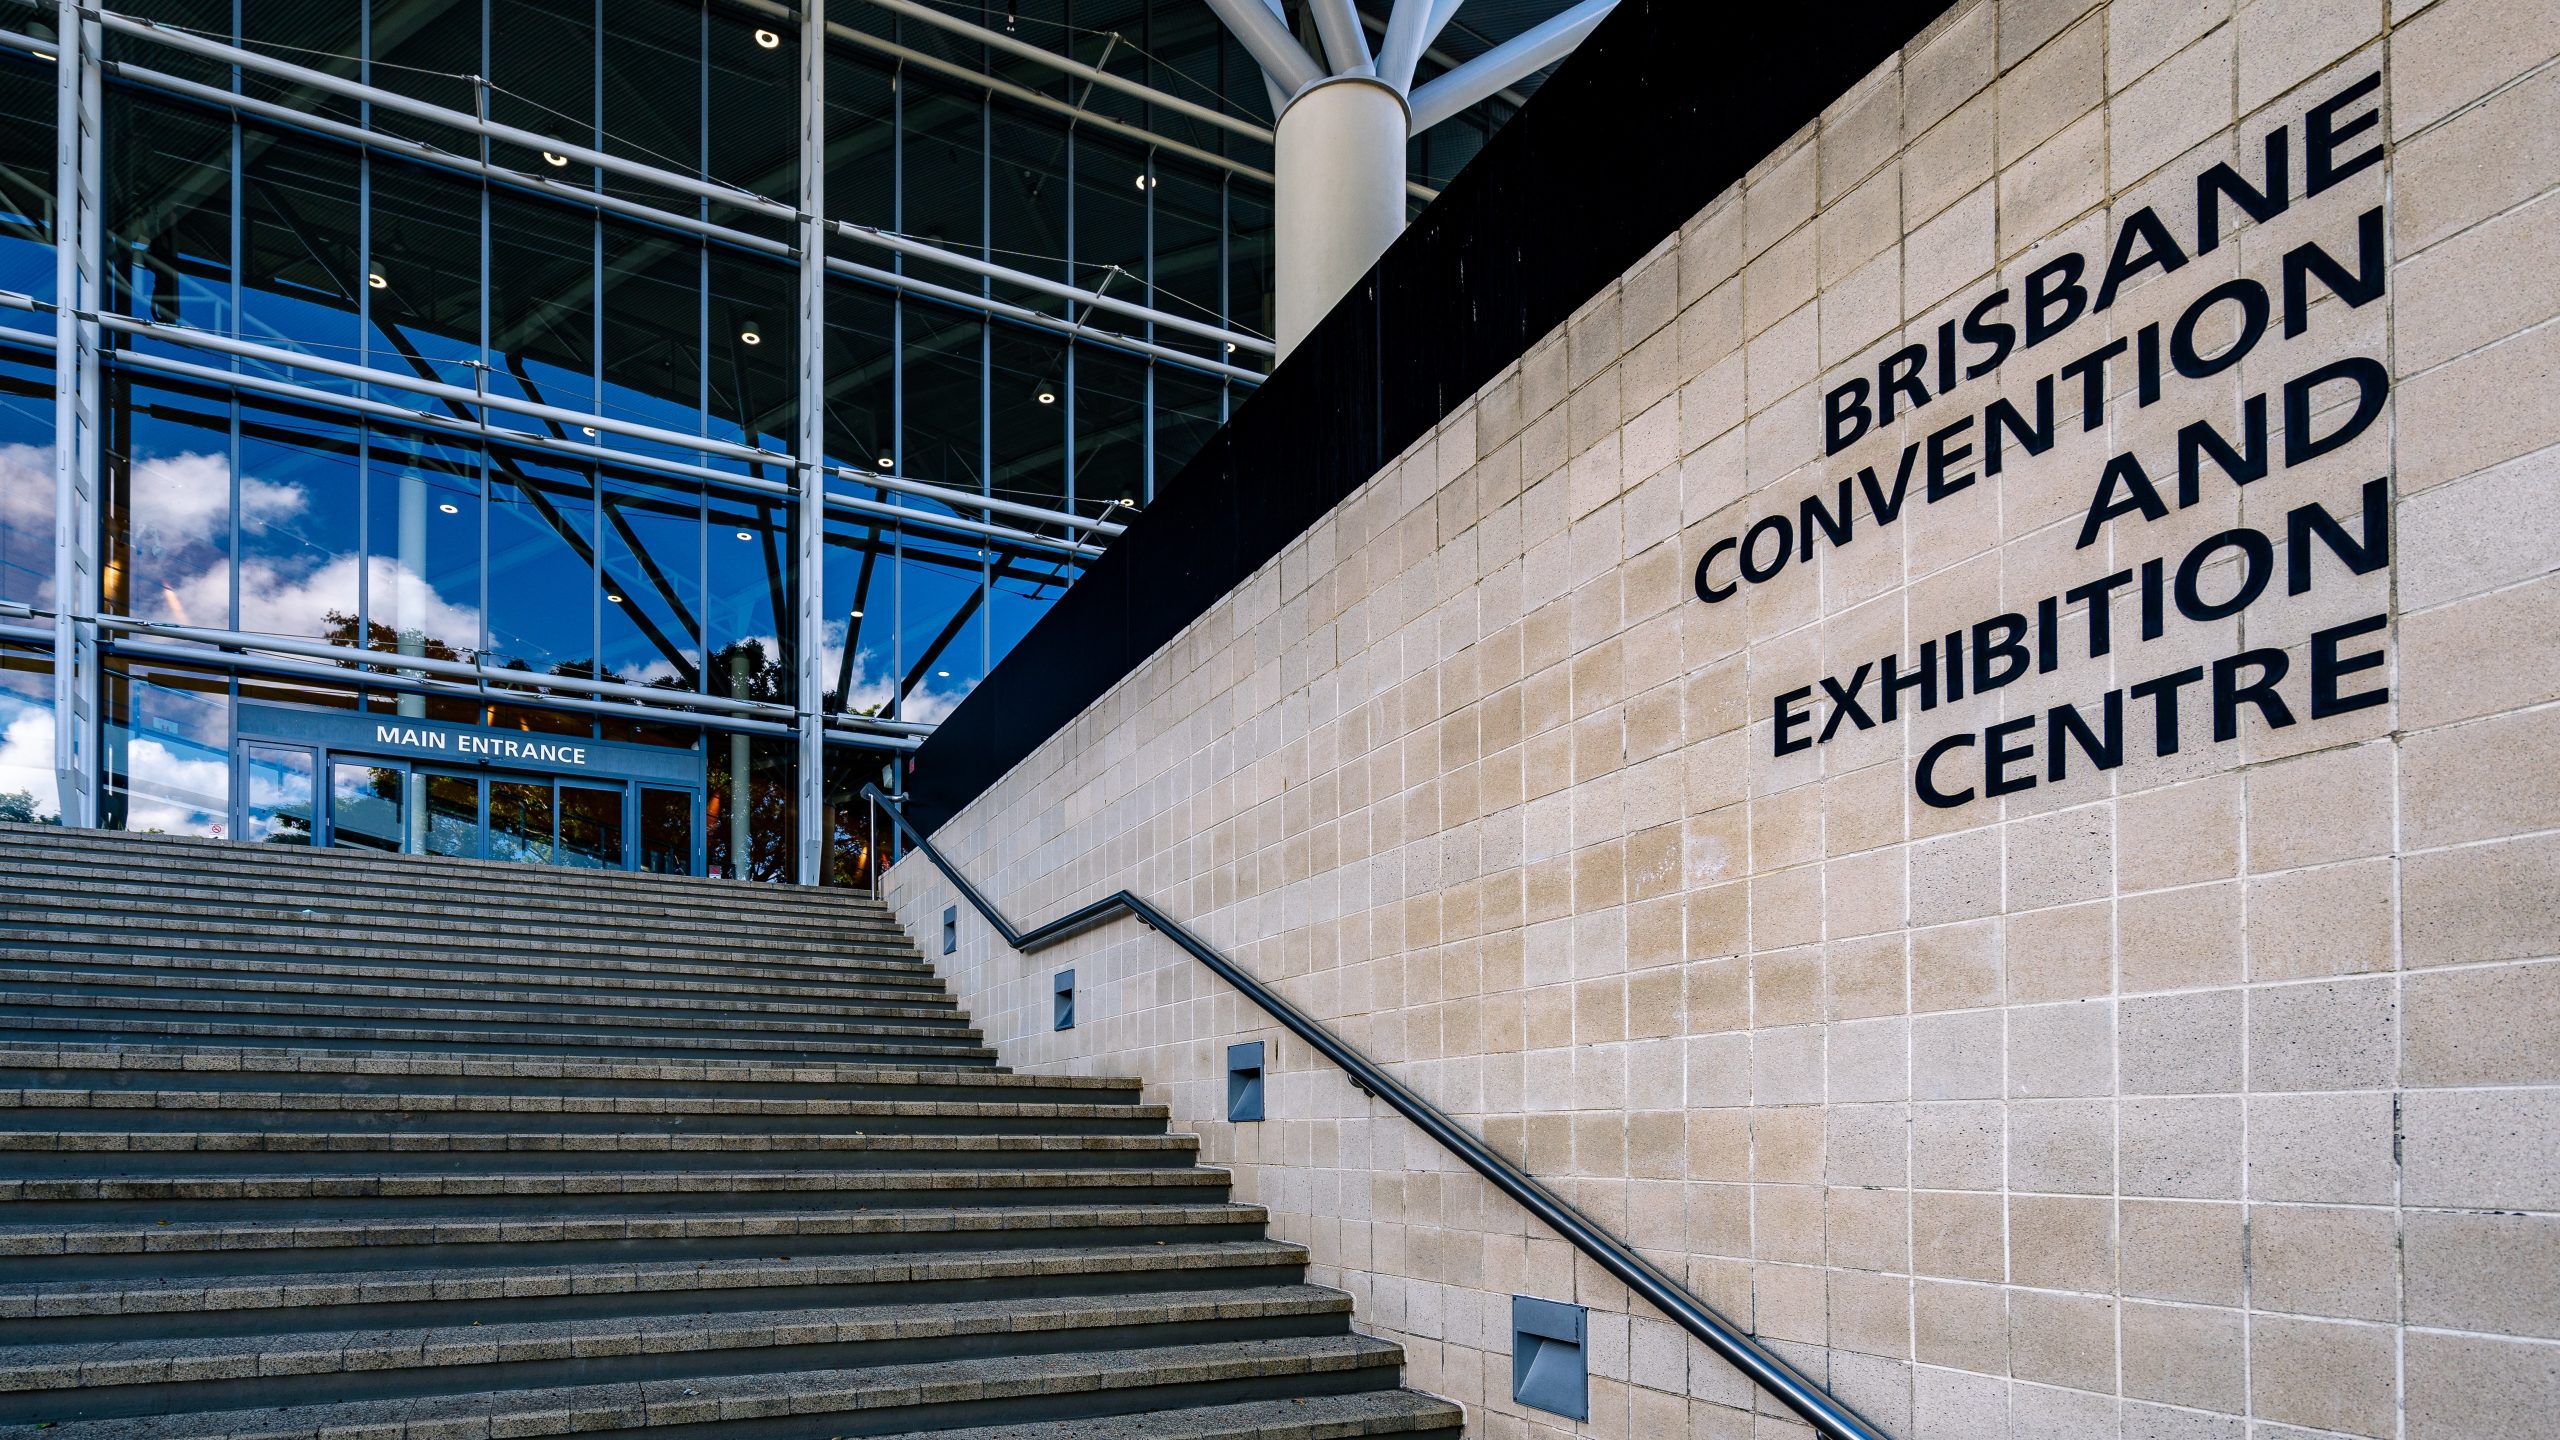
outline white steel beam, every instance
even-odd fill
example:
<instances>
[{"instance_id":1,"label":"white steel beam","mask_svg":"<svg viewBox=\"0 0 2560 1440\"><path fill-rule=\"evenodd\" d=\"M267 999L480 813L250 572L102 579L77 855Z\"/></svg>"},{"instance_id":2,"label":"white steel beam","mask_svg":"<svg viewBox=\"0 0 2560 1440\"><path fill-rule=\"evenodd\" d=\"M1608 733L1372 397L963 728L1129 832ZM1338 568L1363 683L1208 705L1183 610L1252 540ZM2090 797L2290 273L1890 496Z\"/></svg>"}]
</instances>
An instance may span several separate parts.
<instances>
[{"instance_id":1,"label":"white steel beam","mask_svg":"<svg viewBox=\"0 0 2560 1440\"><path fill-rule=\"evenodd\" d=\"M918 294L1056 331L1071 338L1088 339L1115 348L1180 363L1192 368L1257 386L1269 377L1256 371L1108 331L1098 331L1085 324L949 287L907 277L872 266L831 256L825 262L831 271L889 285Z\"/></svg>"},{"instance_id":2,"label":"white steel beam","mask_svg":"<svg viewBox=\"0 0 2560 1440\"><path fill-rule=\"evenodd\" d=\"M1364 28L1352 0L1313 0L1314 21L1333 75L1371 75L1377 73Z\"/></svg>"},{"instance_id":3,"label":"white steel beam","mask_svg":"<svg viewBox=\"0 0 2560 1440\"><path fill-rule=\"evenodd\" d=\"M797 224L798 207L736 187L704 180L446 108L150 22L101 11L107 27L227 64L286 79L329 93L528 149L563 155L570 161ZM924 242L889 236L873 228L838 224L839 231L874 240L906 253L1081 303L1095 303L1090 293L1026 272L980 260ZM1100 306L1154 324L1261 353L1271 353L1269 341L1134 302L1101 299ZM680 228L700 228L727 238L736 234L704 222L687 227L680 218L669 217Z\"/></svg>"},{"instance_id":4,"label":"white steel beam","mask_svg":"<svg viewBox=\"0 0 2560 1440\"><path fill-rule=\"evenodd\" d=\"M1415 72L1428 44L1426 33L1435 10L1435 0L1394 0L1376 62L1378 77L1401 94L1410 90Z\"/></svg>"},{"instance_id":5,"label":"white steel beam","mask_svg":"<svg viewBox=\"0 0 2560 1440\"><path fill-rule=\"evenodd\" d=\"M100 780L97 749L101 705L95 616L102 602L97 561L101 334L94 316L103 294L101 156L102 35L98 23L83 16L77 0L61 0L57 7L55 406L55 508L54 759L59 820L66 826L89 827L98 824Z\"/></svg>"},{"instance_id":6,"label":"white steel beam","mask_svg":"<svg viewBox=\"0 0 2560 1440\"><path fill-rule=\"evenodd\" d=\"M948 14L913 0L868 0L871 4L1004 52L1039 62L1064 74L1128 94L1162 110L1183 115L1266 144L1272 143L1272 132L1266 127L1083 63L1040 46ZM1348 9L1349 0L1339 0Z\"/></svg>"},{"instance_id":7,"label":"white steel beam","mask_svg":"<svg viewBox=\"0 0 2560 1440\"><path fill-rule=\"evenodd\" d=\"M1290 97L1327 75L1262 0L1204 0L1211 9L1238 39L1270 78Z\"/></svg>"},{"instance_id":8,"label":"white steel beam","mask_svg":"<svg viewBox=\"0 0 2560 1440\"><path fill-rule=\"evenodd\" d=\"M1098 127L1146 145L1270 185L1273 178L1270 171L1169 138L1071 103L839 23L830 21L829 35L909 64L1066 117L1083 125ZM1253 126L1253 137L1268 145L1272 133L1265 127Z\"/></svg>"},{"instance_id":9,"label":"white steel beam","mask_svg":"<svg viewBox=\"0 0 2560 1440\"><path fill-rule=\"evenodd\" d=\"M1410 97L1414 132L1418 134L1567 56L1614 7L1617 0L1587 0L1413 90Z\"/></svg>"},{"instance_id":10,"label":"white steel beam","mask_svg":"<svg viewBox=\"0 0 2560 1440\"><path fill-rule=\"evenodd\" d=\"M1266 338L1111 297L1100 292L997 265L872 226L846 221L833 222L834 233L892 252L1120 314L1222 344L1230 351L1248 351L1267 355L1275 352L1274 342Z\"/></svg>"}]
</instances>

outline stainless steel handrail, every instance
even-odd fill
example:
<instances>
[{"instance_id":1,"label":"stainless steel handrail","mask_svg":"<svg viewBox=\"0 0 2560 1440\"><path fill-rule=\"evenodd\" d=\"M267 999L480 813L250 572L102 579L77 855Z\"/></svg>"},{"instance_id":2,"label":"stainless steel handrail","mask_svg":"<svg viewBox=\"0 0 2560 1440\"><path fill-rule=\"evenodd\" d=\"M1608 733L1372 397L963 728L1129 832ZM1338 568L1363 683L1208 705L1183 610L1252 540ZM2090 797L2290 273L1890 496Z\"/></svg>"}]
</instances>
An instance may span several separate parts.
<instances>
[{"instance_id":1,"label":"stainless steel handrail","mask_svg":"<svg viewBox=\"0 0 2560 1440\"><path fill-rule=\"evenodd\" d=\"M1027 931L1019 931L907 819L897 801L872 783L862 793L887 812L895 826L1015 951L1030 955L1125 913L1169 939L1345 1072L1355 1087L1387 1104L1758 1385L1829 1440L1891 1440L1885 1432L1799 1373L1788 1363L1494 1150L1183 927L1131 892L1122 889Z\"/></svg>"}]
</instances>

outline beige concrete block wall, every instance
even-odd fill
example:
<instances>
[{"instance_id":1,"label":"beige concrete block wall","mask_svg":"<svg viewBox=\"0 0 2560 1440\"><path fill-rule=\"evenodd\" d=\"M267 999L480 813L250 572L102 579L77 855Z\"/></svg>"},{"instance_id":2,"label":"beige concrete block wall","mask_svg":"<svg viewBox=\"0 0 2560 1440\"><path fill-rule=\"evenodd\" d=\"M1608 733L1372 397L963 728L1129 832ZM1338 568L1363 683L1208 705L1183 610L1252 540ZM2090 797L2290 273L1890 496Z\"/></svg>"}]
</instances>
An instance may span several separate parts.
<instances>
[{"instance_id":1,"label":"beige concrete block wall","mask_svg":"<svg viewBox=\"0 0 2560 1440\"><path fill-rule=\"evenodd\" d=\"M2532 0L1975 0L1867 79L958 817L940 843L1021 922L1127 886L1186 921L1902 1437L2483 1440L2553 1435L2560 1389L2560 313L2560 6ZM1026 1069L1139 1074L1378 1332L1406 1344L1411 1383L1464 1401L1476 1435L1763 1437L1801 1432L1724 1368L1155 937L1124 923L1028 963L964 912L951 978L1009 1061ZM1997 398L2030 408L2038 378L2243 276L2278 296L2285 251L2313 242L2352 267L2361 212L2386 215L2387 293L2353 307L2312 283L2306 330L2143 405L2131 365L2111 365L2101 424L2082 431L2074 378L2052 448L1830 547L1715 605L1691 590L1700 556ZM2319 502L2352 528L2362 485L2389 476L2393 564L2359 576L2314 542L2312 586L2140 641L2136 595L2113 594L2114 650L2088 659L2082 601L2052 673L1778 755L1779 697L1991 616L2245 525L2284 539L2286 512ZM2192 237L2197 174L2221 160L2250 177L2275 127L2290 127L2293 207L2173 272L2144 271L2106 312L1826 457L1823 395L2067 250L2100 265L2139 206ZM1986 728L2259 647L2287 653L2292 726L2244 704L2221 741L2199 687L2161 756L2149 702L2128 700L2126 764L2047 778L2042 724L2029 789L1941 810L1915 797L1921 757L1953 734L1944 780L1979 787ZM2132 452L2174 492L2179 428L2352 355L2387 366L2391 401L2354 444L2239 488L2208 463L2193 506L2116 517L2076 544L2107 458ZM1592 1306L1594 1390L1587 1424L1520 1410L1508 1397L1508 1297L1521 1292ZM2317 197L2304 197L2306 112L2371 73L2384 157ZM2312 634L2375 613L2384 662L2344 686L2388 685L2389 703L2310 719ZM1275 1040L1267 1122L1223 1122L1223 1046ZM912 859L887 888L918 933L936 934L948 888ZM1077 970L1079 1028L1050 1032L1049 975ZM2197 589L2227 595L2246 557L2226 549ZM2237 326L2229 306L2196 333L2208 353ZM2341 422L2338 389L2312 408L2313 432Z\"/></svg>"}]
</instances>

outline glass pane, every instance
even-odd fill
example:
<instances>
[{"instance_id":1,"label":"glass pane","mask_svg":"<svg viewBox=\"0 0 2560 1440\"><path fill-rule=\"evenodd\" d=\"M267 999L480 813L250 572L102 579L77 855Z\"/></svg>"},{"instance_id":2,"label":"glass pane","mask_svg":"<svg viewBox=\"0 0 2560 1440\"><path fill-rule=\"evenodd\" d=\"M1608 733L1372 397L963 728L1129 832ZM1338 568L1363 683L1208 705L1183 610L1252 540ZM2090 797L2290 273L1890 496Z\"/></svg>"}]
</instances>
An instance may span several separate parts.
<instances>
[{"instance_id":1,"label":"glass pane","mask_svg":"<svg viewBox=\"0 0 2560 1440\"><path fill-rule=\"evenodd\" d=\"M1146 368L1134 359L1095 347L1082 347L1077 354L1076 466L1074 478L1075 511L1086 514L1104 514L1116 506L1143 504L1146 492Z\"/></svg>"},{"instance_id":2,"label":"glass pane","mask_svg":"<svg viewBox=\"0 0 2560 1440\"><path fill-rule=\"evenodd\" d=\"M0 820L28 823L54 821L59 815L53 759L52 674L50 654L0 647Z\"/></svg>"},{"instance_id":3,"label":"glass pane","mask_svg":"<svg viewBox=\"0 0 2560 1440\"><path fill-rule=\"evenodd\" d=\"M493 390L564 408L591 409L595 399L595 221L591 214L503 189L490 191L490 384ZM526 429L542 429L543 421L491 410L491 423Z\"/></svg>"},{"instance_id":4,"label":"glass pane","mask_svg":"<svg viewBox=\"0 0 2560 1440\"><path fill-rule=\"evenodd\" d=\"M700 242L609 218L603 222L603 413L688 435L701 432L703 257ZM607 432L600 443L649 452L665 448Z\"/></svg>"},{"instance_id":5,"label":"glass pane","mask_svg":"<svg viewBox=\"0 0 2560 1440\"><path fill-rule=\"evenodd\" d=\"M424 850L429 854L474 860L481 856L480 781L475 777L439 774L425 776L425 803Z\"/></svg>"},{"instance_id":6,"label":"glass pane","mask_svg":"<svg viewBox=\"0 0 2560 1440\"><path fill-rule=\"evenodd\" d=\"M702 657L700 623L703 530L700 491L658 484L636 476L608 475L601 491L599 523L601 559L601 662L606 679L689 690L699 689Z\"/></svg>"},{"instance_id":7,"label":"glass pane","mask_svg":"<svg viewBox=\"0 0 2560 1440\"><path fill-rule=\"evenodd\" d=\"M711 177L768 197L788 199L797 193L799 25L774 17L737 13L723 6L712 6L705 25L708 140L707 164ZM714 220L736 224L736 214L720 214L715 206ZM779 42L769 47L757 38L761 33Z\"/></svg>"},{"instance_id":8,"label":"glass pane","mask_svg":"<svg viewBox=\"0 0 2560 1440\"><path fill-rule=\"evenodd\" d=\"M424 4L411 0L373 0L369 32L375 62L369 71L373 84L453 110L471 114L478 101L470 77L488 73L482 59L482 14L479 6ZM373 113L376 126L452 148L458 140L453 130L382 107Z\"/></svg>"},{"instance_id":9,"label":"glass pane","mask_svg":"<svg viewBox=\"0 0 2560 1440\"><path fill-rule=\"evenodd\" d=\"M943 245L975 251L982 243L982 147L984 91L959 85L910 69L900 77L903 126L902 213L897 223L907 232Z\"/></svg>"},{"instance_id":10,"label":"glass pane","mask_svg":"<svg viewBox=\"0 0 2560 1440\"><path fill-rule=\"evenodd\" d=\"M314 843L316 819L316 758L312 751L300 748L251 745L244 748L244 768L247 791L242 839L254 842L308 847Z\"/></svg>"},{"instance_id":11,"label":"glass pane","mask_svg":"<svg viewBox=\"0 0 2560 1440\"><path fill-rule=\"evenodd\" d=\"M706 533L708 638L714 658L712 691L741 698L788 701L793 698L790 643L777 619L792 616L788 576L791 553L790 512L785 501L711 492L709 526ZM743 687L736 682L741 674L753 683Z\"/></svg>"},{"instance_id":12,"label":"glass pane","mask_svg":"<svg viewBox=\"0 0 2560 1440\"><path fill-rule=\"evenodd\" d=\"M1059 336L1009 323L992 324L992 365L988 377L993 494L1011 501L1056 509L1066 508L1068 477L1066 441L1072 407L1066 342ZM1087 349L1078 356L1079 364L1092 357Z\"/></svg>"},{"instance_id":13,"label":"glass pane","mask_svg":"<svg viewBox=\"0 0 2560 1440\"><path fill-rule=\"evenodd\" d=\"M896 457L901 473L965 491L979 492L984 474L980 399L984 324L979 316L913 300L901 303L904 353L902 452ZM1038 376L1017 376L1017 389L1028 404L1027 386Z\"/></svg>"},{"instance_id":14,"label":"glass pane","mask_svg":"<svg viewBox=\"0 0 2560 1440\"><path fill-rule=\"evenodd\" d=\"M1109 267L1117 266L1123 275L1114 277L1113 291L1140 292L1151 278L1149 259L1149 202L1162 184L1149 157L1127 140L1090 130L1078 132L1075 161L1077 181L1075 233L1078 278L1085 284L1100 284ZM1120 298L1148 298L1142 293L1127 293Z\"/></svg>"},{"instance_id":15,"label":"glass pane","mask_svg":"<svg viewBox=\"0 0 2560 1440\"><path fill-rule=\"evenodd\" d=\"M478 453L467 448L377 431L369 468L371 480L370 549L367 565L367 648L446 659L465 658L482 647L480 595L481 488Z\"/></svg>"},{"instance_id":16,"label":"glass pane","mask_svg":"<svg viewBox=\"0 0 2560 1440\"><path fill-rule=\"evenodd\" d=\"M701 155L702 6L670 0L613 0L603 38L601 116L605 150L681 173L695 173ZM693 211L697 202L691 197L677 198L645 183L606 176L605 185L610 191Z\"/></svg>"},{"instance_id":17,"label":"glass pane","mask_svg":"<svg viewBox=\"0 0 2560 1440\"><path fill-rule=\"evenodd\" d=\"M583 61L594 54L597 10L594 0L490 0L488 7L491 118L508 125L585 144L593 143L595 112L594 65ZM512 168L535 168L536 155L504 143L492 145L497 161ZM544 170L583 183L587 173L545 163ZM579 57L582 63L562 63L565 57Z\"/></svg>"},{"instance_id":18,"label":"glass pane","mask_svg":"<svg viewBox=\"0 0 2560 1440\"><path fill-rule=\"evenodd\" d=\"M378 370L468 387L477 384L481 354L481 186L448 171L376 159L372 171L371 249L365 274L372 325L368 363ZM404 392L383 385L376 396L392 403L415 404Z\"/></svg>"},{"instance_id":19,"label":"glass pane","mask_svg":"<svg viewBox=\"0 0 2560 1440\"><path fill-rule=\"evenodd\" d=\"M641 795L640 814L641 836L640 869L655 873L683 875L693 873L693 799L688 792L645 788Z\"/></svg>"},{"instance_id":20,"label":"glass pane","mask_svg":"<svg viewBox=\"0 0 2560 1440\"><path fill-rule=\"evenodd\" d=\"M359 645L361 497L358 430L316 412L290 411L245 403L241 423L240 629Z\"/></svg>"},{"instance_id":21,"label":"glass pane","mask_svg":"<svg viewBox=\"0 0 2560 1440\"><path fill-rule=\"evenodd\" d=\"M586 468L500 451L493 458L489 520L489 662L547 673L592 675L595 655L594 480Z\"/></svg>"},{"instance_id":22,"label":"glass pane","mask_svg":"<svg viewBox=\"0 0 2560 1440\"><path fill-rule=\"evenodd\" d=\"M241 339L343 363L359 360L358 297L364 283L358 239L359 186L357 157L354 150L247 126L240 140ZM333 377L281 371L253 363L245 367L327 389L347 388L350 383Z\"/></svg>"},{"instance_id":23,"label":"glass pane","mask_svg":"<svg viewBox=\"0 0 2560 1440\"><path fill-rule=\"evenodd\" d=\"M895 692L894 653L895 565L891 542L880 523L840 513L829 517L825 553L826 641L825 678L828 710L870 716L886 715Z\"/></svg>"},{"instance_id":24,"label":"glass pane","mask_svg":"<svg viewBox=\"0 0 2560 1440\"><path fill-rule=\"evenodd\" d=\"M892 331L895 303L889 295L869 285L846 280L830 280L826 298L827 332L825 337L827 452L831 461L895 473L898 461L891 453L896 385Z\"/></svg>"},{"instance_id":25,"label":"glass pane","mask_svg":"<svg viewBox=\"0 0 2560 1440\"><path fill-rule=\"evenodd\" d=\"M796 421L797 300L795 275L783 264L715 248L709 254L709 406L713 421L707 432L720 438L780 450L793 446ZM789 479L787 471L770 472L756 468L771 479ZM721 461L722 468L734 468L735 462Z\"/></svg>"},{"instance_id":26,"label":"glass pane","mask_svg":"<svg viewBox=\"0 0 2560 1440\"><path fill-rule=\"evenodd\" d=\"M784 883L792 878L795 746L791 739L737 735L713 739L706 769L709 787L708 803L709 872L714 876Z\"/></svg>"},{"instance_id":27,"label":"glass pane","mask_svg":"<svg viewBox=\"0 0 2560 1440\"><path fill-rule=\"evenodd\" d=\"M1222 284L1225 187L1218 172L1192 168L1179 160L1160 155L1155 158L1153 172L1159 180L1149 193L1153 203L1151 242L1156 301L1166 309L1204 319L1219 317L1224 301Z\"/></svg>"},{"instance_id":28,"label":"glass pane","mask_svg":"<svg viewBox=\"0 0 2560 1440\"><path fill-rule=\"evenodd\" d=\"M141 832L223 837L233 808L229 684L224 676L177 667L110 662L106 672L108 715L103 759L105 826Z\"/></svg>"},{"instance_id":29,"label":"glass pane","mask_svg":"<svg viewBox=\"0 0 2560 1440\"><path fill-rule=\"evenodd\" d=\"M884 227L896 224L896 76L866 52L838 45L830 47L825 93L828 113L827 173L825 197L831 218ZM50 151L42 161L50 174Z\"/></svg>"},{"instance_id":30,"label":"glass pane","mask_svg":"<svg viewBox=\"0 0 2560 1440\"><path fill-rule=\"evenodd\" d=\"M118 86L109 90L106 171L116 179L105 188L110 241L105 252L117 308L127 314L227 333L230 327L231 263L232 126L193 107L150 99ZM202 362L202 354L154 341L149 348ZM155 49L151 63L160 64L167 51Z\"/></svg>"},{"instance_id":31,"label":"glass pane","mask_svg":"<svg viewBox=\"0 0 2560 1440\"><path fill-rule=\"evenodd\" d=\"M977 552L910 538L906 542L900 564L900 602L897 623L898 654L901 671L897 718L924 723L936 723L950 712L984 675L984 563Z\"/></svg>"},{"instance_id":32,"label":"glass pane","mask_svg":"<svg viewBox=\"0 0 2560 1440\"><path fill-rule=\"evenodd\" d=\"M0 598L50 609L54 580L55 552L54 515L53 390L49 356L40 370L33 362L0 355Z\"/></svg>"},{"instance_id":33,"label":"glass pane","mask_svg":"<svg viewBox=\"0 0 2560 1440\"><path fill-rule=\"evenodd\" d=\"M406 773L402 769L342 761L332 765L331 826L334 845L396 853L405 849L404 800Z\"/></svg>"},{"instance_id":34,"label":"glass pane","mask_svg":"<svg viewBox=\"0 0 2560 1440\"><path fill-rule=\"evenodd\" d=\"M50 301L55 280L50 197L53 190L54 66L39 67L31 58L13 54L0 58L0 288ZM0 312L0 328L51 329L50 315L13 309Z\"/></svg>"},{"instance_id":35,"label":"glass pane","mask_svg":"<svg viewBox=\"0 0 2560 1440\"><path fill-rule=\"evenodd\" d=\"M193 626L226 627L231 624L232 441L227 403L190 391L136 385L131 392L127 452L106 455L105 577L107 607L139 618ZM261 524L291 514L300 493L253 483L239 497L243 508Z\"/></svg>"},{"instance_id":36,"label":"glass pane","mask_svg":"<svg viewBox=\"0 0 2560 1440\"><path fill-rule=\"evenodd\" d=\"M490 859L548 864L555 857L553 788L549 782L493 781L489 783L488 849Z\"/></svg>"},{"instance_id":37,"label":"glass pane","mask_svg":"<svg viewBox=\"0 0 2560 1440\"><path fill-rule=\"evenodd\" d=\"M557 863L580 868L620 869L624 867L623 791L563 784L560 788L559 845Z\"/></svg>"}]
</instances>

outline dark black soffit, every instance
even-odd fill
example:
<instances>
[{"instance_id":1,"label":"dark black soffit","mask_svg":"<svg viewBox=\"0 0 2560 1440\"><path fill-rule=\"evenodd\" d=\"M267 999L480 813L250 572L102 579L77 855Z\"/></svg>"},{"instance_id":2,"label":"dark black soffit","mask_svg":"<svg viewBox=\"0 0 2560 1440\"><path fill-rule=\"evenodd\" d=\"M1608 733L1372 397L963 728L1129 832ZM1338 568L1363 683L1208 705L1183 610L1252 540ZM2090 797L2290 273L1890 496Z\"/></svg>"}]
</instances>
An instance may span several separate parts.
<instances>
[{"instance_id":1,"label":"dark black soffit","mask_svg":"<svg viewBox=\"0 0 2560 1440\"><path fill-rule=\"evenodd\" d=\"M1612 281L1946 10L1948 0L1856 0L1770 5L1688 0L1624 0L1259 389L910 758L908 813L930 832L943 824Z\"/></svg>"}]
</instances>

